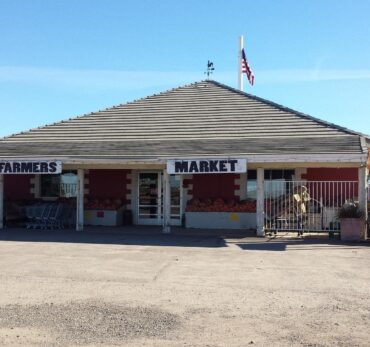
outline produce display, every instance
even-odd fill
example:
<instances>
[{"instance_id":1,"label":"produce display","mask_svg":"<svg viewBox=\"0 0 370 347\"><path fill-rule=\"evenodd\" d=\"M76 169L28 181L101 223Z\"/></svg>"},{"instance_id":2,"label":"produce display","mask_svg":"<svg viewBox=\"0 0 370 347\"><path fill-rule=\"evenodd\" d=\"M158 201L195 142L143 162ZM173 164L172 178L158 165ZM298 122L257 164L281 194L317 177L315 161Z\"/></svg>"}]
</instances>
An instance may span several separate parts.
<instances>
[{"instance_id":1,"label":"produce display","mask_svg":"<svg viewBox=\"0 0 370 347\"><path fill-rule=\"evenodd\" d=\"M204 199L192 198L188 203L186 208L186 212L249 212L251 213L256 212L256 200L244 200L238 201L233 199L225 200L221 198L212 199L210 198Z\"/></svg>"},{"instance_id":2,"label":"produce display","mask_svg":"<svg viewBox=\"0 0 370 347\"><path fill-rule=\"evenodd\" d=\"M103 199L95 198L85 198L84 203L85 209L89 209L91 210L95 209L100 210L118 210L123 204L123 203L122 199L118 198L111 198L113 199L107 198Z\"/></svg>"}]
</instances>

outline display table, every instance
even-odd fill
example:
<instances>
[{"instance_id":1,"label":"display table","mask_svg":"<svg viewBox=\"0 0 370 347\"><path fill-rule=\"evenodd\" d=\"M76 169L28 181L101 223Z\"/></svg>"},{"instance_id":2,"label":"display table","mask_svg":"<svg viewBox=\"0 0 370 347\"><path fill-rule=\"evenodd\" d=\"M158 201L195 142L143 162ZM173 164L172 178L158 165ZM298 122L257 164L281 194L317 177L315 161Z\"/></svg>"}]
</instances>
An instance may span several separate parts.
<instances>
[{"instance_id":1,"label":"display table","mask_svg":"<svg viewBox=\"0 0 370 347\"><path fill-rule=\"evenodd\" d=\"M252 212L187 212L185 214L185 224L186 228L194 228L217 229L256 229L256 213Z\"/></svg>"},{"instance_id":2,"label":"display table","mask_svg":"<svg viewBox=\"0 0 370 347\"><path fill-rule=\"evenodd\" d=\"M94 209L89 209L85 210L84 215L84 225L107 226L119 226L123 224L123 214L124 206L116 210Z\"/></svg>"}]
</instances>

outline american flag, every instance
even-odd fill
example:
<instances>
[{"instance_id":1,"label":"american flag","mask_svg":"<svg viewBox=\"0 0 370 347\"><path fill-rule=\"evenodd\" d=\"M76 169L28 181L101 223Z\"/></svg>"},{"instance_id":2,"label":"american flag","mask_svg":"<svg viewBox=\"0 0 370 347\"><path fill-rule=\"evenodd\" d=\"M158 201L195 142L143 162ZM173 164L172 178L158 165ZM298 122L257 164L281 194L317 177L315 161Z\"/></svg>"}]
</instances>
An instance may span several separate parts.
<instances>
[{"instance_id":1,"label":"american flag","mask_svg":"<svg viewBox=\"0 0 370 347\"><path fill-rule=\"evenodd\" d=\"M254 76L252 71L247 61L244 49L242 49L241 70L242 73L246 73L248 79L250 84L253 85L254 83Z\"/></svg>"}]
</instances>

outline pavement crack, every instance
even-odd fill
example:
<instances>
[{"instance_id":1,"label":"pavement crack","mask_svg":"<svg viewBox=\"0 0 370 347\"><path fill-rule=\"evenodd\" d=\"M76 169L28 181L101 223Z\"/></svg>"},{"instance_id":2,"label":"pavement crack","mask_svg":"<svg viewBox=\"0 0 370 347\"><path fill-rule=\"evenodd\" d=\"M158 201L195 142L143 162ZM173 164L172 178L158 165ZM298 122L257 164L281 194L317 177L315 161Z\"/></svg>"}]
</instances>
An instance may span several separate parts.
<instances>
[{"instance_id":1,"label":"pavement crack","mask_svg":"<svg viewBox=\"0 0 370 347\"><path fill-rule=\"evenodd\" d=\"M158 271L153 278L153 282L155 282L160 278L158 277L162 276L166 269L167 270L172 264L173 260L171 260L169 261L167 261ZM177 257L175 260L174 258L174 261L177 261Z\"/></svg>"}]
</instances>

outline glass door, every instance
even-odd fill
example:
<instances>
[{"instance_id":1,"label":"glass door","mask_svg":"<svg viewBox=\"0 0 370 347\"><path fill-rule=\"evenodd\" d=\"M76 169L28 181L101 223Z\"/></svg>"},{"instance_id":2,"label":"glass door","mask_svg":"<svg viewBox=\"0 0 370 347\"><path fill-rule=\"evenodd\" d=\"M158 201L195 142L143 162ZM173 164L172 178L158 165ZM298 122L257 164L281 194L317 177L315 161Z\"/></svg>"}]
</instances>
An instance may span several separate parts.
<instances>
[{"instance_id":1,"label":"glass door","mask_svg":"<svg viewBox=\"0 0 370 347\"><path fill-rule=\"evenodd\" d=\"M160 172L142 172L138 174L138 224L151 225L161 225L163 221L163 174ZM182 177L178 175L171 175L170 178L171 200L171 215L170 219L171 225L181 225L182 209L181 207L182 203Z\"/></svg>"},{"instance_id":2,"label":"glass door","mask_svg":"<svg viewBox=\"0 0 370 347\"><path fill-rule=\"evenodd\" d=\"M161 209L162 211L161 192L161 186L160 173L144 172L140 172L138 179L138 224L157 225L162 223Z\"/></svg>"}]
</instances>

